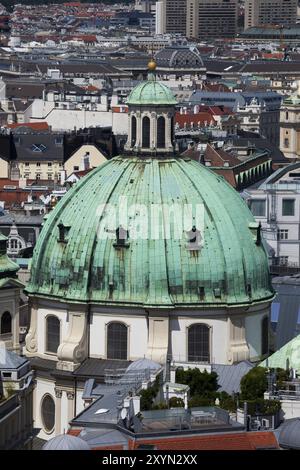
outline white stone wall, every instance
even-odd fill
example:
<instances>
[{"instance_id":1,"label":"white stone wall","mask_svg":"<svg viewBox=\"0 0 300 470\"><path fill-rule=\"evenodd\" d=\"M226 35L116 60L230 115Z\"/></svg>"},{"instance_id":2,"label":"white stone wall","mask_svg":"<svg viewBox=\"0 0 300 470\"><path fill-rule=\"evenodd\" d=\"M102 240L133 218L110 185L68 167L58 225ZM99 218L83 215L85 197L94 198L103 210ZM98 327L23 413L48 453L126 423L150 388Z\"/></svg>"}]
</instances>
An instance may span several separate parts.
<instances>
[{"instance_id":1,"label":"white stone wall","mask_svg":"<svg viewBox=\"0 0 300 470\"><path fill-rule=\"evenodd\" d=\"M67 337L68 329L69 324L67 320L67 310L58 309L52 308L39 308L37 314L37 341L38 355L45 358L49 359L53 358L54 354L48 353L46 351L46 319L48 315L53 315L59 318L61 326L61 343Z\"/></svg>"},{"instance_id":2,"label":"white stone wall","mask_svg":"<svg viewBox=\"0 0 300 470\"><path fill-rule=\"evenodd\" d=\"M127 134L127 113L114 113L110 110L103 110L91 111L83 109L63 109L54 107L56 102L40 100L35 100L28 111L28 120L34 122L39 121L46 121L53 131L69 131L86 127L94 127L99 126L103 127L108 126L112 126L113 133L120 134Z\"/></svg>"},{"instance_id":3,"label":"white stone wall","mask_svg":"<svg viewBox=\"0 0 300 470\"><path fill-rule=\"evenodd\" d=\"M48 394L52 397L55 403L55 389L54 382L46 379L37 378L36 383L36 387L34 391L34 404L33 408L34 422L34 428L40 428L41 430L38 436L39 438L47 440L55 436L55 428L50 432L45 431L42 419L41 412L41 406L43 397Z\"/></svg>"},{"instance_id":4,"label":"white stone wall","mask_svg":"<svg viewBox=\"0 0 300 470\"><path fill-rule=\"evenodd\" d=\"M92 322L90 330L90 357L106 358L106 328L108 323L114 321L121 322L129 327L128 334L129 334L128 343L128 359L132 360L144 357L147 353L148 333L147 321L145 316L130 315L103 314L97 313L93 313L92 318Z\"/></svg>"},{"instance_id":5,"label":"white stone wall","mask_svg":"<svg viewBox=\"0 0 300 470\"><path fill-rule=\"evenodd\" d=\"M246 339L249 346L250 354L250 358L256 358L261 355L262 347L262 321L264 316L268 316L268 310L266 310L256 314L250 315L250 314L246 316L245 323Z\"/></svg>"},{"instance_id":6,"label":"white stone wall","mask_svg":"<svg viewBox=\"0 0 300 470\"><path fill-rule=\"evenodd\" d=\"M181 317L175 318L170 320L170 324L172 347L172 353L173 357L176 362L187 361L188 357L187 344L187 328L195 323L203 323L211 327L211 361L214 363L226 364L228 360L227 354L229 339L229 335L227 319L224 317L213 318L200 316L201 318L193 317L195 318Z\"/></svg>"}]
</instances>

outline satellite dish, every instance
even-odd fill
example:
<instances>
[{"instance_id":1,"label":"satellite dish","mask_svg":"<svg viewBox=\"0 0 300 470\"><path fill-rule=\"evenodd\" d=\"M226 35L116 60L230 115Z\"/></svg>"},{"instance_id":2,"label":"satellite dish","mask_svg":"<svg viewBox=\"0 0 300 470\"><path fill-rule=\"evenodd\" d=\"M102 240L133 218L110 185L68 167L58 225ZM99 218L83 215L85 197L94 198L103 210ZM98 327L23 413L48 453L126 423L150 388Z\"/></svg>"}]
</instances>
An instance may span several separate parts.
<instances>
[{"instance_id":1,"label":"satellite dish","mask_svg":"<svg viewBox=\"0 0 300 470\"><path fill-rule=\"evenodd\" d=\"M127 415L127 409L125 408L124 407L121 411L121 418L122 420L126 419Z\"/></svg>"}]
</instances>

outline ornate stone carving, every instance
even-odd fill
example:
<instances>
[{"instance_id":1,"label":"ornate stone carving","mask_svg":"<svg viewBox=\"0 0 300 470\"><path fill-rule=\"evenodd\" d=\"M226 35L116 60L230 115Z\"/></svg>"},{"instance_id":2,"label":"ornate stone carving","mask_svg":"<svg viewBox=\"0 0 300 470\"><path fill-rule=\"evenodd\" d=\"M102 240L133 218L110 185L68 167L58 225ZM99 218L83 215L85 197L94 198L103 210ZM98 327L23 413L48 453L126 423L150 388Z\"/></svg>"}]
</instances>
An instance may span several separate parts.
<instances>
[{"instance_id":1,"label":"ornate stone carving","mask_svg":"<svg viewBox=\"0 0 300 470\"><path fill-rule=\"evenodd\" d=\"M67 391L67 399L70 400L74 400L75 394L73 391Z\"/></svg>"},{"instance_id":2,"label":"ornate stone carving","mask_svg":"<svg viewBox=\"0 0 300 470\"><path fill-rule=\"evenodd\" d=\"M57 353L58 359L57 368L63 370L74 371L77 366L87 357L87 320L85 312L70 312L69 319L69 330L67 338L59 345Z\"/></svg>"},{"instance_id":3,"label":"ornate stone carving","mask_svg":"<svg viewBox=\"0 0 300 470\"><path fill-rule=\"evenodd\" d=\"M58 389L55 389L55 395L57 399L61 399L62 397L62 390Z\"/></svg>"},{"instance_id":4,"label":"ornate stone carving","mask_svg":"<svg viewBox=\"0 0 300 470\"><path fill-rule=\"evenodd\" d=\"M37 333L37 306L35 303L31 305L31 316L30 327L25 339L25 345L26 353L30 355L31 354L33 354L37 352L37 337L36 339Z\"/></svg>"}]
</instances>

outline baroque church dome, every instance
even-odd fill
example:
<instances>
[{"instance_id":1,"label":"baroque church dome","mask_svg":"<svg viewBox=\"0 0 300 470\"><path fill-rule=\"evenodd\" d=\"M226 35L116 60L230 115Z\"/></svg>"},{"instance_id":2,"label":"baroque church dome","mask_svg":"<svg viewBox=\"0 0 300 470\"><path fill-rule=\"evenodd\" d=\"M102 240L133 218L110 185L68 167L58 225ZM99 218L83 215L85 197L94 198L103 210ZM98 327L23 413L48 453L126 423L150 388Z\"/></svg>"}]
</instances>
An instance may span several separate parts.
<instances>
[{"instance_id":1,"label":"baroque church dome","mask_svg":"<svg viewBox=\"0 0 300 470\"><path fill-rule=\"evenodd\" d=\"M47 218L37 242L32 260L31 279L27 289L29 294L71 301L111 304L170 306L191 306L249 304L271 298L273 294L270 284L267 257L263 244L259 240L259 228L241 197L224 179L198 163L187 158L171 157L164 159L118 156L95 169L72 187ZM175 203L181 206L185 204L204 205L205 215L203 231L203 247L198 251L188 250L184 233L180 238L156 239L131 238L130 234L125 246L117 246L115 236L103 239L99 235L99 208L111 203L118 207L123 196L129 205L135 204L136 210L131 219L138 217L138 204L150 209L151 205L162 204L169 206ZM178 221L172 219L172 213L169 220L165 220L165 230L170 229L171 234Z\"/></svg>"}]
</instances>

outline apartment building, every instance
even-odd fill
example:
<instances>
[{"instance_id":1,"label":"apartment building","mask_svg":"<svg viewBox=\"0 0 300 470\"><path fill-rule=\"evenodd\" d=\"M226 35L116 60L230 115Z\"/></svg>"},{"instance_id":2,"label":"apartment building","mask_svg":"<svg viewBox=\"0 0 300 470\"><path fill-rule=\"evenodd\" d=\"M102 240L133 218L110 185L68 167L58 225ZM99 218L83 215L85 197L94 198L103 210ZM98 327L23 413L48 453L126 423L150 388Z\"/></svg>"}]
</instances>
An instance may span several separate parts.
<instances>
[{"instance_id":1,"label":"apartment building","mask_svg":"<svg viewBox=\"0 0 300 470\"><path fill-rule=\"evenodd\" d=\"M297 17L297 10L298 0L245 0L245 20L244 25L245 29L256 26L263 25L271 25L288 26L296 23Z\"/></svg>"},{"instance_id":2,"label":"apartment building","mask_svg":"<svg viewBox=\"0 0 300 470\"><path fill-rule=\"evenodd\" d=\"M237 0L187 0L187 10L186 33L187 37L200 39L231 38L235 37L237 30L238 4Z\"/></svg>"},{"instance_id":3,"label":"apartment building","mask_svg":"<svg viewBox=\"0 0 300 470\"><path fill-rule=\"evenodd\" d=\"M187 9L187 0L163 0L164 12L164 17L165 27L163 28L165 33L179 33L185 36L186 34Z\"/></svg>"},{"instance_id":4,"label":"apartment building","mask_svg":"<svg viewBox=\"0 0 300 470\"><path fill-rule=\"evenodd\" d=\"M272 264L277 264L287 266L300 266L300 164L299 162L287 166L278 170L266 179L266 181L256 188L248 188L245 192L249 206L257 222L261 222L263 235L269 249L269 254Z\"/></svg>"}]
</instances>

